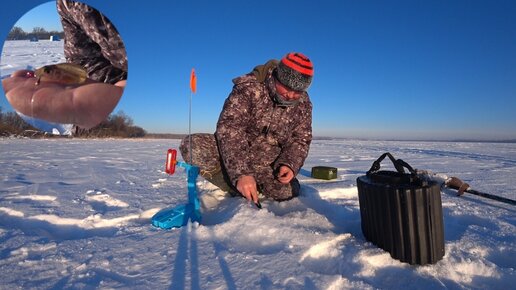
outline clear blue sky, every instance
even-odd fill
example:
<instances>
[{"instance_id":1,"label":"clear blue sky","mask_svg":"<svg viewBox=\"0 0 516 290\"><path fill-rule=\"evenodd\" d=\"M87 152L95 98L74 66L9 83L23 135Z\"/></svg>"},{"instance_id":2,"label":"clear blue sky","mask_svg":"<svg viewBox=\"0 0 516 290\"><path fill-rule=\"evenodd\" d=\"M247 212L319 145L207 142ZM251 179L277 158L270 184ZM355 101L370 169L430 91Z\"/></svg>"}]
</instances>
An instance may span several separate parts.
<instances>
[{"instance_id":1,"label":"clear blue sky","mask_svg":"<svg viewBox=\"0 0 516 290\"><path fill-rule=\"evenodd\" d=\"M49 31L62 31L62 26L57 12L56 7L55 1L49 2L40 1L44 4L40 4L26 12L16 23L16 25L22 28L26 32L30 32L36 27L42 27Z\"/></svg>"},{"instance_id":2,"label":"clear blue sky","mask_svg":"<svg viewBox=\"0 0 516 290\"><path fill-rule=\"evenodd\" d=\"M192 132L213 132L224 100L232 89L231 79L248 72L256 65L273 58L280 58L289 51L300 51L311 58L315 67L314 81L309 91L314 106L313 117L314 136L385 138L449 138L516 139L516 1L483 1L475 0L453 1L320 1L306 0L292 1L274 0L252 1L156 1L89 0L84 2L102 11L117 27L126 45L129 63L129 75L127 88L116 110L122 110L133 118L135 123L150 132L186 133L188 129L189 74L192 67L197 70L198 92L193 98ZM45 1L26 0L5 2L0 13L0 38L4 39L10 29L23 14ZM53 27L55 20L38 18L45 22L35 26ZM46 9L45 15L55 13Z\"/></svg>"}]
</instances>

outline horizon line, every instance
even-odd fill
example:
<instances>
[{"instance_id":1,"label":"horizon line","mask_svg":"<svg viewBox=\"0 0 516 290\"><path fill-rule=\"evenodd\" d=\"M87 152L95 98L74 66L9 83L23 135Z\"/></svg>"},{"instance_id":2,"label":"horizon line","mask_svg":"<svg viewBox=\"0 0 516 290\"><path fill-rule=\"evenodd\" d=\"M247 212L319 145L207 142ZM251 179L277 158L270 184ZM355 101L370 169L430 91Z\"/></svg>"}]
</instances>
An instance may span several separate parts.
<instances>
[{"instance_id":1,"label":"horizon line","mask_svg":"<svg viewBox=\"0 0 516 290\"><path fill-rule=\"evenodd\" d=\"M458 138L454 139L440 138L431 139L433 138L403 138L404 137L396 138L379 138L357 137L341 137L319 136L313 136L313 140L349 140L372 141L397 141L420 142L458 142L481 143L516 143L516 138L512 139L490 139L468 138ZM183 137L189 135L186 133L163 133L147 132L146 136L147 135L155 135L159 136L163 135L173 135L179 137Z\"/></svg>"}]
</instances>

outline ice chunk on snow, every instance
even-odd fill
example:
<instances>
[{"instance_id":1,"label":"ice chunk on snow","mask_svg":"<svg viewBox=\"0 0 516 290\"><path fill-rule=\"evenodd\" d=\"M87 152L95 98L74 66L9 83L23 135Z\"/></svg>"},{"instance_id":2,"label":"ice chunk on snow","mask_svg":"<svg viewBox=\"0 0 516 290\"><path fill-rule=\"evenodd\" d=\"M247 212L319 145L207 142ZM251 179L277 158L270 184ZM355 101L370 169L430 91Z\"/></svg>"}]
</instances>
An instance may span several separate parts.
<instances>
[{"instance_id":1,"label":"ice chunk on snow","mask_svg":"<svg viewBox=\"0 0 516 290\"><path fill-rule=\"evenodd\" d=\"M341 251L339 249L339 245L345 240L352 236L348 234L342 234L338 236L331 240L322 242L313 246L304 253L301 258L300 263L309 258L312 259L318 259L330 257L335 257L339 255Z\"/></svg>"}]
</instances>

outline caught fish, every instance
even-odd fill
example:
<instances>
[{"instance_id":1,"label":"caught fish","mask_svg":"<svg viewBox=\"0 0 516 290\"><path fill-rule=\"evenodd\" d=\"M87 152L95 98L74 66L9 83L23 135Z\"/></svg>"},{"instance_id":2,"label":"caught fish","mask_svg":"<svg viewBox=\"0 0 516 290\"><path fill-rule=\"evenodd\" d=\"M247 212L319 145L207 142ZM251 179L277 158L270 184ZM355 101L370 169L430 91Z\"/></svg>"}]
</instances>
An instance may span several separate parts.
<instances>
[{"instance_id":1,"label":"caught fish","mask_svg":"<svg viewBox=\"0 0 516 290\"><path fill-rule=\"evenodd\" d=\"M48 65L42 67L35 70L35 76L37 79L35 85L39 85L41 81L46 82L52 82L70 85L80 84L86 81L87 77L87 72L82 66L70 63L62 63L58 64Z\"/></svg>"}]
</instances>

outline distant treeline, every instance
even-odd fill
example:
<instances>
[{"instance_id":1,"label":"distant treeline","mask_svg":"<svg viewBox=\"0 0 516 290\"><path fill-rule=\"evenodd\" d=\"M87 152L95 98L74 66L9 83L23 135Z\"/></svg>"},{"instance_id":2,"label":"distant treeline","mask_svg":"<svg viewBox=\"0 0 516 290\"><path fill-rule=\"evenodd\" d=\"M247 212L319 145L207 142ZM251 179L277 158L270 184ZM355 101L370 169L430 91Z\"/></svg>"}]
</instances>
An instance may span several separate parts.
<instances>
[{"instance_id":1,"label":"distant treeline","mask_svg":"<svg viewBox=\"0 0 516 290\"><path fill-rule=\"evenodd\" d=\"M186 134L182 134L164 133L147 133L145 136L145 138L150 139L182 139L188 135Z\"/></svg>"},{"instance_id":2,"label":"distant treeline","mask_svg":"<svg viewBox=\"0 0 516 290\"><path fill-rule=\"evenodd\" d=\"M3 112L2 106L0 108L0 136L22 135L27 134L32 134L29 132L37 132L37 129L33 127L22 119L19 115L14 112Z\"/></svg>"},{"instance_id":3,"label":"distant treeline","mask_svg":"<svg viewBox=\"0 0 516 290\"><path fill-rule=\"evenodd\" d=\"M142 128L134 125L132 118L127 115L122 111L120 111L115 114L109 115L107 119L96 126L90 129L81 129L77 127L74 133L74 136L79 137L91 137L96 138L111 137L130 138L134 138L145 137L146 131Z\"/></svg>"},{"instance_id":4,"label":"distant treeline","mask_svg":"<svg viewBox=\"0 0 516 290\"><path fill-rule=\"evenodd\" d=\"M146 136L146 132L143 128L133 125L133 120L123 112L121 110L115 114L109 115L107 119L91 129L83 129L76 127L73 133L73 137L96 138L116 137L123 138L139 138ZM15 112L4 112L0 106L0 136L19 136L34 137L53 136L50 134L42 132L32 126L26 122Z\"/></svg>"},{"instance_id":5,"label":"distant treeline","mask_svg":"<svg viewBox=\"0 0 516 290\"><path fill-rule=\"evenodd\" d=\"M61 40L64 36L64 32L52 31L46 31L44 28L40 27L34 27L32 31L33 32L25 32L21 27L15 26L14 26L9 33L7 37L7 40L27 40L34 39L34 38L39 40L42 39L48 39L53 35L58 35Z\"/></svg>"}]
</instances>

